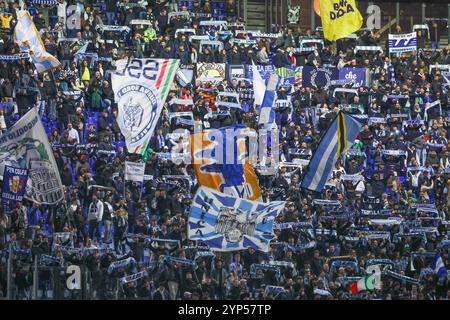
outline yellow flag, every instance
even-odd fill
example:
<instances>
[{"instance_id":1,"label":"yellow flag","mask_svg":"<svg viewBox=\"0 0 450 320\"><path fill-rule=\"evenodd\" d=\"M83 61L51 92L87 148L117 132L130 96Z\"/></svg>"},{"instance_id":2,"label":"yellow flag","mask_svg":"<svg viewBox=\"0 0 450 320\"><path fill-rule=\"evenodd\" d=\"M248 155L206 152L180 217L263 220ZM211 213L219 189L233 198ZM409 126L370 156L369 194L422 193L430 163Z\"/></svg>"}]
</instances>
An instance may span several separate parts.
<instances>
[{"instance_id":1,"label":"yellow flag","mask_svg":"<svg viewBox=\"0 0 450 320\"><path fill-rule=\"evenodd\" d=\"M360 29L363 23L363 19L355 4L355 0L319 0L323 31L325 39L332 41L345 37Z\"/></svg>"}]
</instances>

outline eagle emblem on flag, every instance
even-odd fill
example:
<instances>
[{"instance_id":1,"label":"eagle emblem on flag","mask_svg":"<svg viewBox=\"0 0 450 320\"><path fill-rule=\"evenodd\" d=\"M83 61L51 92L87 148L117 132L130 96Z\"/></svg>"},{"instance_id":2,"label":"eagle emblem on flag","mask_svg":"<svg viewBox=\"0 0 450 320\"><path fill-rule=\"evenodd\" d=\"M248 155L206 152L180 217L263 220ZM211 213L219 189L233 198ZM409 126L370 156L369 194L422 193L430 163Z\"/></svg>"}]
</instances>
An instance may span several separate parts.
<instances>
[{"instance_id":1,"label":"eagle emblem on flag","mask_svg":"<svg viewBox=\"0 0 450 320\"><path fill-rule=\"evenodd\" d=\"M265 252L269 250L270 241L274 238L273 227L274 221L276 217L284 208L284 201L276 201L268 203L257 202L233 196L217 191L213 189L201 186L198 190L193 200L189 215L188 230L189 240L201 241L213 251L231 251L252 248Z\"/></svg>"}]
</instances>

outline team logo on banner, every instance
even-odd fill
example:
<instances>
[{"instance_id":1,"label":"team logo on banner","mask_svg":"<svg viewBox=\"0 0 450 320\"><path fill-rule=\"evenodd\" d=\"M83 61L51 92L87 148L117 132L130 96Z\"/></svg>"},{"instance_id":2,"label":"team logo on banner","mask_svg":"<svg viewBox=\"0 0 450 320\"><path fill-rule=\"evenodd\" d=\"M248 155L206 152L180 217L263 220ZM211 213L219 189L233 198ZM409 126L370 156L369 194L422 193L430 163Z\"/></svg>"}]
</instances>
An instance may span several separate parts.
<instances>
[{"instance_id":1,"label":"team logo on banner","mask_svg":"<svg viewBox=\"0 0 450 320\"><path fill-rule=\"evenodd\" d=\"M9 166L5 166L3 178L3 187L2 198L6 200L22 201L24 195L26 190L26 186L28 178L28 169L17 168Z\"/></svg>"},{"instance_id":2,"label":"team logo on banner","mask_svg":"<svg viewBox=\"0 0 450 320\"><path fill-rule=\"evenodd\" d=\"M206 187L200 187L195 196L193 202L189 216L189 225L188 232L190 240L200 240L209 246L212 251L227 251L240 250L248 248L252 248L266 252L269 250L269 245L274 236L273 231L273 226L274 220L283 209L285 204L282 200L268 203L264 203L243 199L225 194Z\"/></svg>"},{"instance_id":3,"label":"team logo on banner","mask_svg":"<svg viewBox=\"0 0 450 320\"><path fill-rule=\"evenodd\" d=\"M15 168L26 169L29 177L26 189L25 197L38 203L51 204L59 202L64 196L61 182L57 165L44 128L35 107L26 114L12 127L0 137L0 174L8 175L7 166ZM4 186L11 187L15 190L17 184L6 182ZM19 174L12 174L12 176L22 176Z\"/></svg>"},{"instance_id":4,"label":"team logo on banner","mask_svg":"<svg viewBox=\"0 0 450 320\"><path fill-rule=\"evenodd\" d=\"M316 87L320 86L326 89L328 89L331 84L332 80L337 80L339 76L339 72L337 68L318 68L306 66L302 70L302 81L304 87Z\"/></svg>"}]
</instances>

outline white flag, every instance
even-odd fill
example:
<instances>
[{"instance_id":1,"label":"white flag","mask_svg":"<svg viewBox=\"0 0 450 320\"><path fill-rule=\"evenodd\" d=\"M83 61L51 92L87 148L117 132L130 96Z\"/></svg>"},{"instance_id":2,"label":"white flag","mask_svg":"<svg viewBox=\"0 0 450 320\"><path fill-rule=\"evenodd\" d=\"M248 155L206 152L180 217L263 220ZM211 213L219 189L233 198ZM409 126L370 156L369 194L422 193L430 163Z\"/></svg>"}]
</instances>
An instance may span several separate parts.
<instances>
[{"instance_id":1,"label":"white flag","mask_svg":"<svg viewBox=\"0 0 450 320\"><path fill-rule=\"evenodd\" d=\"M254 97L255 101L254 103L261 106L263 101L266 88L265 82L262 78L256 66L252 60L252 67L253 83Z\"/></svg>"},{"instance_id":2,"label":"white flag","mask_svg":"<svg viewBox=\"0 0 450 320\"><path fill-rule=\"evenodd\" d=\"M6 166L11 166L17 168L28 169L29 175L26 191L25 198L29 199L38 203L47 204L54 204L63 199L64 193L57 165L45 131L40 118L35 108L33 108L26 114L12 127L0 137L0 173L2 177Z\"/></svg>"},{"instance_id":3,"label":"white flag","mask_svg":"<svg viewBox=\"0 0 450 320\"><path fill-rule=\"evenodd\" d=\"M126 161L125 164L125 180L132 181L141 182L142 184L144 177L145 167L145 163L137 163Z\"/></svg>"}]
</instances>

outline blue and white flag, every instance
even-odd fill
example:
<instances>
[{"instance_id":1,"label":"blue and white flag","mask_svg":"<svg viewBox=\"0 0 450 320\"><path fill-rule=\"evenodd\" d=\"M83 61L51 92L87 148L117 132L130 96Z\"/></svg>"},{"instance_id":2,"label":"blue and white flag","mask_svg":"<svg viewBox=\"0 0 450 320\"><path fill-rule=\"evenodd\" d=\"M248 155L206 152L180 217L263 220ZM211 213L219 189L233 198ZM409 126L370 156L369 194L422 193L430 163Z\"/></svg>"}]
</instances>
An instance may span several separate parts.
<instances>
[{"instance_id":1,"label":"blue and white flag","mask_svg":"<svg viewBox=\"0 0 450 320\"><path fill-rule=\"evenodd\" d=\"M276 93L277 88L280 82L280 78L277 74L272 74L269 79L262 103L258 123L259 125L264 124L265 127L268 128L275 124L275 112L274 107L276 99L277 94Z\"/></svg>"},{"instance_id":2,"label":"blue and white flag","mask_svg":"<svg viewBox=\"0 0 450 320\"><path fill-rule=\"evenodd\" d=\"M256 66L252 60L253 73L252 71L253 78L253 82L254 100L255 105L262 105L264 99L266 88L265 82L262 78Z\"/></svg>"},{"instance_id":3,"label":"blue and white flag","mask_svg":"<svg viewBox=\"0 0 450 320\"><path fill-rule=\"evenodd\" d=\"M389 52L392 53L399 53L415 51L417 50L417 36L416 32L411 32L413 33L403 34L389 34L389 40L388 38L389 46Z\"/></svg>"},{"instance_id":4,"label":"blue and white flag","mask_svg":"<svg viewBox=\"0 0 450 320\"><path fill-rule=\"evenodd\" d=\"M361 123L349 115L339 112L339 113L322 138L315 152L310 161L306 172L300 187L318 192L322 191L334 167L335 163L341 154L345 153L348 148L353 144L362 127Z\"/></svg>"},{"instance_id":5,"label":"blue and white flag","mask_svg":"<svg viewBox=\"0 0 450 320\"><path fill-rule=\"evenodd\" d=\"M20 11L18 15L18 21L14 31L14 40L19 46L21 50L29 53L38 73L41 73L60 67L61 63L56 58L46 51L38 31L28 11Z\"/></svg>"},{"instance_id":6,"label":"blue and white flag","mask_svg":"<svg viewBox=\"0 0 450 320\"><path fill-rule=\"evenodd\" d=\"M171 86L178 67L179 61L174 59L123 59L116 62L116 72L111 75L112 88L115 94L115 100L118 105L118 116L117 121L122 134L124 135L127 148L129 152L143 155L147 149L151 137L158 121Z\"/></svg>"},{"instance_id":7,"label":"blue and white flag","mask_svg":"<svg viewBox=\"0 0 450 320\"><path fill-rule=\"evenodd\" d=\"M285 201L277 201L266 203L252 201L228 195L206 187L200 187L194 197L189 216L188 230L189 240L201 241L209 246L212 251L229 251L242 250L248 248L253 248L265 252L269 251L270 242L274 237L273 229L274 221L278 214L284 209Z\"/></svg>"},{"instance_id":8,"label":"blue and white flag","mask_svg":"<svg viewBox=\"0 0 450 320\"><path fill-rule=\"evenodd\" d=\"M441 277L446 277L447 275L447 271L441 255L440 255L438 251L433 259L431 267L436 275L440 278Z\"/></svg>"},{"instance_id":9,"label":"blue and white flag","mask_svg":"<svg viewBox=\"0 0 450 320\"><path fill-rule=\"evenodd\" d=\"M22 201L26 189L28 177L28 170L21 168L17 168L10 166L5 166L3 177L3 187L2 198L6 200L18 201Z\"/></svg>"}]
</instances>

